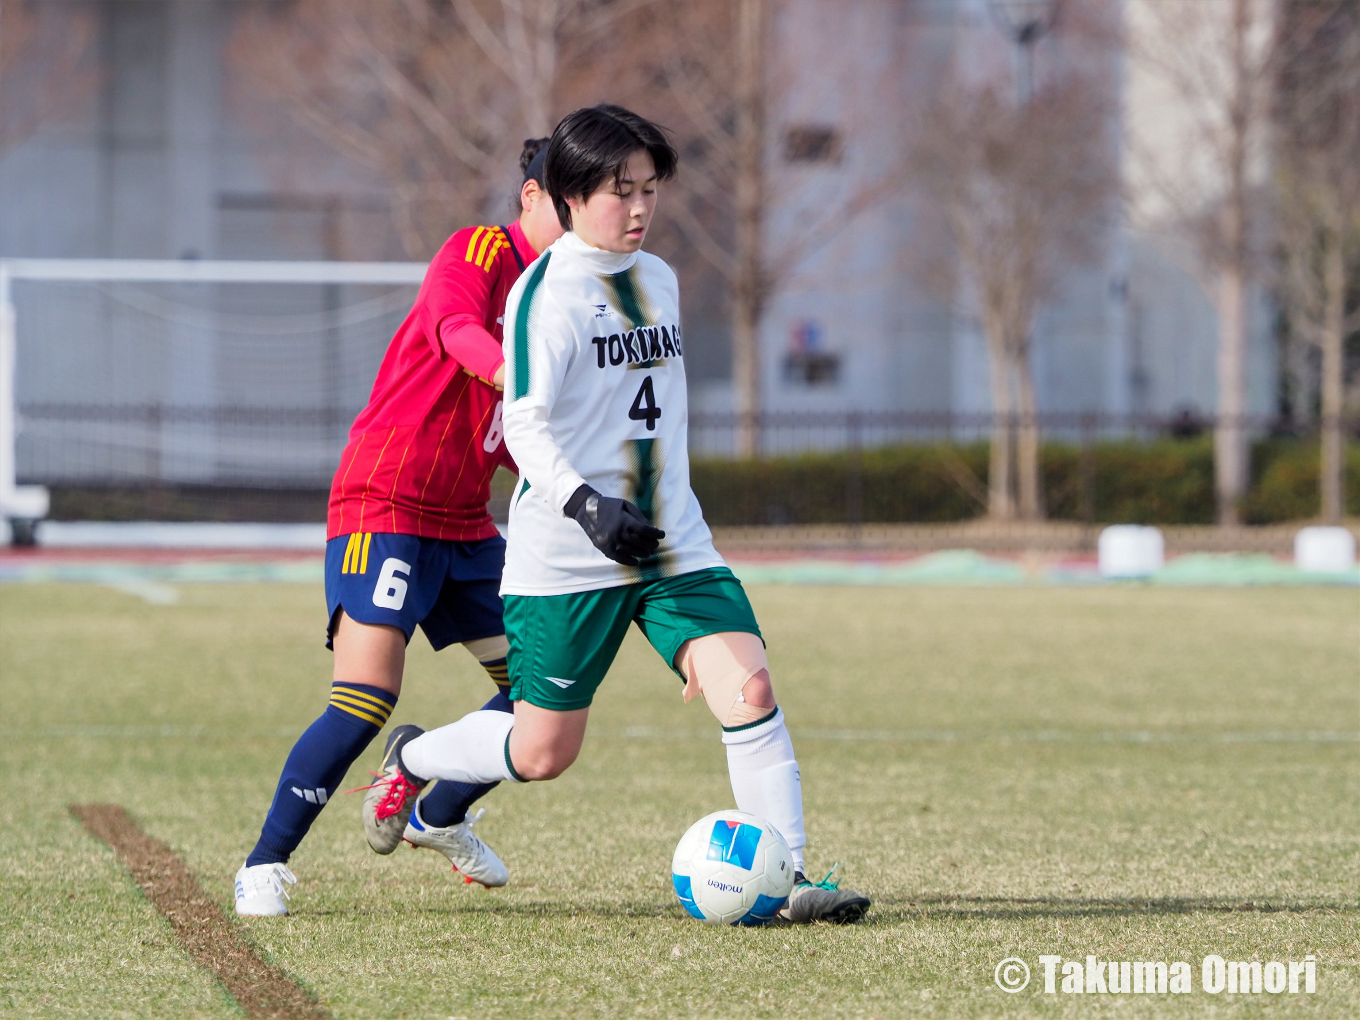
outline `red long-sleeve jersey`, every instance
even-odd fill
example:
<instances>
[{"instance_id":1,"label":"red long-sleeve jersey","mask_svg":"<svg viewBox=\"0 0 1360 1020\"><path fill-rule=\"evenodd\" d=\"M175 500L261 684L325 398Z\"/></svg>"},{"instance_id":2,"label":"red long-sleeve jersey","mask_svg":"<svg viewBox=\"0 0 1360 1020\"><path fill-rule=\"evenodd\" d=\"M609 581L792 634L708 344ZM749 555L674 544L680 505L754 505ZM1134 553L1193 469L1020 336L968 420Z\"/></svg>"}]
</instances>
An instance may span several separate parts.
<instances>
[{"instance_id":1,"label":"red long-sleeve jersey","mask_svg":"<svg viewBox=\"0 0 1360 1020\"><path fill-rule=\"evenodd\" d=\"M330 492L327 538L358 532L394 533L449 540L479 540L497 534L487 507L491 477L500 463L514 468L505 450L501 425L501 393L489 382L502 362L502 319L507 294L528 262L536 257L517 222L507 227L472 227L454 233L432 260L412 309L388 347L367 405L354 422Z\"/></svg>"}]
</instances>

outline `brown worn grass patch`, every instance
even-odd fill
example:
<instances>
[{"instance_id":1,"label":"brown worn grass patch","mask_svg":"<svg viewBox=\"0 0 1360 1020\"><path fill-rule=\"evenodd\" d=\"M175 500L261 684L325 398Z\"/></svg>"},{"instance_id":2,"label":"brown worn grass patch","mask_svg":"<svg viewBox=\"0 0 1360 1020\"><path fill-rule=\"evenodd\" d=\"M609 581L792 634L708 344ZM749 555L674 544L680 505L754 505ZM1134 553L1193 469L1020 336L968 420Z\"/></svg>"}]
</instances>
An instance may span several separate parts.
<instances>
[{"instance_id":1,"label":"brown worn grass patch","mask_svg":"<svg viewBox=\"0 0 1360 1020\"><path fill-rule=\"evenodd\" d=\"M264 961L203 891L194 875L170 848L141 831L122 806L115 804L70 805L71 813L117 853L150 902L169 920L178 937L197 962L220 980L249 1017L259 1020L286 1020L324 1018L326 1014L301 987L276 968Z\"/></svg>"}]
</instances>

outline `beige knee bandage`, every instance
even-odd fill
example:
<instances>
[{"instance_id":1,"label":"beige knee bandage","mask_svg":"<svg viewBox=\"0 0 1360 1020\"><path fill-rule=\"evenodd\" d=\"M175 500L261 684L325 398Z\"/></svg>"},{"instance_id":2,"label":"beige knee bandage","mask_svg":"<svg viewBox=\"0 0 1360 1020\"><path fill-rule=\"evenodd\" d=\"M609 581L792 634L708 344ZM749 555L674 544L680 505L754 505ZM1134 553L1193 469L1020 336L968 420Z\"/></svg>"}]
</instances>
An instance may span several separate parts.
<instances>
[{"instance_id":1,"label":"beige knee bandage","mask_svg":"<svg viewBox=\"0 0 1360 1020\"><path fill-rule=\"evenodd\" d=\"M482 663L504 659L508 654L508 638L503 634L496 636L464 642L464 647Z\"/></svg>"},{"instance_id":2,"label":"beige knee bandage","mask_svg":"<svg viewBox=\"0 0 1360 1020\"><path fill-rule=\"evenodd\" d=\"M464 647L478 659L502 693L508 693L509 687L508 669L506 659L508 652L508 640L504 634L491 637L464 642Z\"/></svg>"},{"instance_id":3,"label":"beige knee bandage","mask_svg":"<svg viewBox=\"0 0 1360 1020\"><path fill-rule=\"evenodd\" d=\"M751 678L765 670L768 678L768 667L763 643L757 635L743 632L728 632L691 639L682 647L677 665L686 682L683 699L687 702L701 693L713 714L725 728L742 726L758 720L770 714L775 705L751 705L744 700L743 689Z\"/></svg>"}]
</instances>

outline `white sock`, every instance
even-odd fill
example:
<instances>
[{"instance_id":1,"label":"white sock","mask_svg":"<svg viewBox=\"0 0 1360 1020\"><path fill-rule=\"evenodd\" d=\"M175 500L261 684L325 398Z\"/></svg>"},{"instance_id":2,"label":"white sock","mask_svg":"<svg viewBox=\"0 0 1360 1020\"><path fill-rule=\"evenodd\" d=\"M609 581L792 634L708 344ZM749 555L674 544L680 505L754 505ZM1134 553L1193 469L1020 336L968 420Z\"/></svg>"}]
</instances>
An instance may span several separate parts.
<instances>
[{"instance_id":1,"label":"white sock","mask_svg":"<svg viewBox=\"0 0 1360 1020\"><path fill-rule=\"evenodd\" d=\"M483 783L501 781L522 782L511 770L507 761L507 741L514 724L514 715L497 711L476 711L451 724L427 732L407 743L402 750L402 764L412 773L421 779L434 779L470 783Z\"/></svg>"},{"instance_id":2,"label":"white sock","mask_svg":"<svg viewBox=\"0 0 1360 1020\"><path fill-rule=\"evenodd\" d=\"M724 731L722 739L727 748L731 784L738 809L760 817L774 826L791 848L795 871L804 871L803 849L806 843L799 769L781 709L777 709L773 717L756 725L733 731Z\"/></svg>"}]
</instances>

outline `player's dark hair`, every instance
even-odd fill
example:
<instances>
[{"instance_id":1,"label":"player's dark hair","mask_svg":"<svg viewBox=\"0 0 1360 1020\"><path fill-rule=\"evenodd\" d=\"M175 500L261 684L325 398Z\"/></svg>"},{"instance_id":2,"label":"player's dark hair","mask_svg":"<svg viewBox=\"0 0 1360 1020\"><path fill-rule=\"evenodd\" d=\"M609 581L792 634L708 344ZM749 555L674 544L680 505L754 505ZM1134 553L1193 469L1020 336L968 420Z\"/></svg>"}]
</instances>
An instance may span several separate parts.
<instances>
[{"instance_id":1,"label":"player's dark hair","mask_svg":"<svg viewBox=\"0 0 1360 1020\"><path fill-rule=\"evenodd\" d=\"M536 181L540 187L544 187L544 166L549 137L525 139L519 161L519 166L522 176L521 184L510 200L510 214L517 218L522 211L521 195L524 184L531 180Z\"/></svg>"},{"instance_id":2,"label":"player's dark hair","mask_svg":"<svg viewBox=\"0 0 1360 1020\"><path fill-rule=\"evenodd\" d=\"M546 150L551 139L547 137L525 139L519 162L522 175L522 185L532 179L536 181L540 186L544 186L543 169L546 157Z\"/></svg>"},{"instance_id":3,"label":"player's dark hair","mask_svg":"<svg viewBox=\"0 0 1360 1020\"><path fill-rule=\"evenodd\" d=\"M624 173L629 157L643 149L652 157L659 181L674 177L678 162L678 154L663 129L635 113L616 105L600 104L571 112L556 126L548 146L544 171L544 186L552 198L561 226L571 230L571 213L566 198L586 198L611 176L617 184Z\"/></svg>"}]
</instances>

